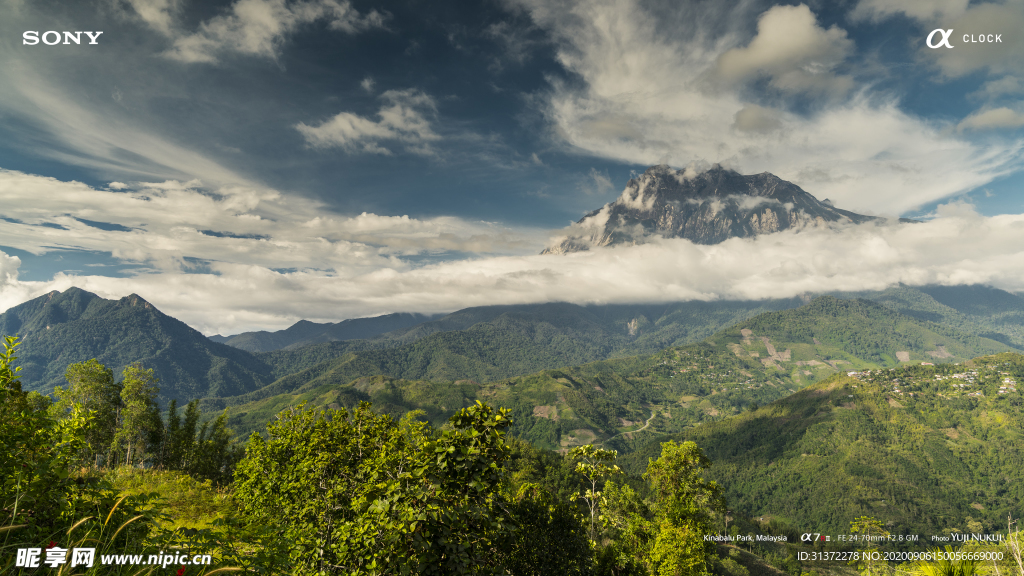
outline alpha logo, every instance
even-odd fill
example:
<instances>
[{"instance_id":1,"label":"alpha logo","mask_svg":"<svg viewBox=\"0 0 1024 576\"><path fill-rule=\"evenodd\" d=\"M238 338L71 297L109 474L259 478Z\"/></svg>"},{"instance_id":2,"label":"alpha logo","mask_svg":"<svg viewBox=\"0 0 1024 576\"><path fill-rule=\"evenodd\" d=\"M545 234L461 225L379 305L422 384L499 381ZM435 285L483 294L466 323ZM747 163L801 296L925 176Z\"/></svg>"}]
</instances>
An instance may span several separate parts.
<instances>
[{"instance_id":1,"label":"alpha logo","mask_svg":"<svg viewBox=\"0 0 1024 576\"><path fill-rule=\"evenodd\" d=\"M949 37L953 34L953 29L946 30L940 29L934 29L928 36L926 40L926 44L929 48L934 49L944 46L950 49L954 47L949 43ZM939 42L933 44L933 39L937 34L942 36Z\"/></svg>"},{"instance_id":2,"label":"alpha logo","mask_svg":"<svg viewBox=\"0 0 1024 576\"><path fill-rule=\"evenodd\" d=\"M69 31L48 31L44 32L40 35L40 31L25 31L23 34L23 45L38 45L41 40L43 44L51 46L63 43L64 45L73 44L82 44L82 34L84 34L89 38L87 44L94 45L98 44L98 38L104 32L82 31L71 32Z\"/></svg>"}]
</instances>

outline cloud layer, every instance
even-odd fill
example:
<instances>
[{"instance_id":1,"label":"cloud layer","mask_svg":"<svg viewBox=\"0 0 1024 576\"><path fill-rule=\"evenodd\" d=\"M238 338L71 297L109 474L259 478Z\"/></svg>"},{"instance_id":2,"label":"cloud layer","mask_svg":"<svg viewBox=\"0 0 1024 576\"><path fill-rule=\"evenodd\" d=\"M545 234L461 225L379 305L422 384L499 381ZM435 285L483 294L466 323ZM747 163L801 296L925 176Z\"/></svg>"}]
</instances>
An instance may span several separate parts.
<instances>
[{"instance_id":1,"label":"cloud layer","mask_svg":"<svg viewBox=\"0 0 1024 576\"><path fill-rule=\"evenodd\" d=\"M0 202L9 207L0 235L0 244L38 253L62 247L110 251L116 259L144 264L127 278L61 273L46 281L26 282L17 278L18 259L0 252L0 308L4 309L54 289L77 286L114 299L135 291L164 311L207 333L235 333L249 329L286 327L298 319L335 320L400 311L441 312L479 305L558 301L596 303L769 298L833 290L881 289L898 281L913 285L984 283L1011 290L1024 290L1024 215L980 216L965 204L943 205L933 220L918 224L865 224L840 230L814 229L733 240L710 246L661 239L645 245L599 249L568 255L505 255L536 248L536 239L489 225L450 219L423 220L367 214L349 218L325 216L316 204L284 207L275 192L237 189L205 192L194 183L169 182L106 190L13 172L0 172ZM433 250L477 252L470 258L424 264L419 257ZM121 227L113 232L95 227L97 220ZM203 261L203 271L189 269L195 260Z\"/></svg>"}]
</instances>

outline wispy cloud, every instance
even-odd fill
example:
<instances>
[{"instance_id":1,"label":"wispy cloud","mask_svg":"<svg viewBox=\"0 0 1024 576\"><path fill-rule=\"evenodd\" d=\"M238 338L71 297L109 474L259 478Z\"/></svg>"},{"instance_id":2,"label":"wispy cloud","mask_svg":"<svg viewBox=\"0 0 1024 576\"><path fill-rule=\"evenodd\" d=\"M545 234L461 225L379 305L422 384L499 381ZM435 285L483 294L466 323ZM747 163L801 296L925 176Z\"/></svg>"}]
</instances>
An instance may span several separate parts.
<instances>
[{"instance_id":1,"label":"wispy cloud","mask_svg":"<svg viewBox=\"0 0 1024 576\"><path fill-rule=\"evenodd\" d=\"M142 179L177 178L199 178L211 185L230 183L252 186L252 180L205 155L161 135L131 114L126 114L113 99L106 102L80 98L73 86L60 84L60 69L49 68L53 74L46 74L32 65L32 61L0 58L0 73L7 81L0 84L0 110L19 120L18 124L8 129L7 136L19 144L19 150L35 153L69 165L82 166L101 174L115 174Z\"/></svg>"},{"instance_id":2,"label":"wispy cloud","mask_svg":"<svg viewBox=\"0 0 1024 576\"><path fill-rule=\"evenodd\" d=\"M1024 126L1024 114L1006 107L1000 107L979 111L969 116L958 124L958 130L980 130L1003 129L1013 129Z\"/></svg>"},{"instance_id":3,"label":"wispy cloud","mask_svg":"<svg viewBox=\"0 0 1024 576\"><path fill-rule=\"evenodd\" d=\"M753 9L758 3L704 3L687 6L671 16L633 0L580 3L570 1L509 0L530 14L536 25L548 31L557 45L557 58L573 80L551 79L550 90L537 96L554 140L577 152L630 163L686 165L695 160L723 163L745 173L769 171L843 207L863 212L893 215L976 187L1021 168L1021 140L979 142L955 130L955 123L925 119L905 112L896 97L872 91L871 77L858 82L855 63L845 62L857 49L842 27L823 27L806 6ZM744 26L753 19L758 23L753 36ZM786 94L800 94L799 106Z\"/></svg>"},{"instance_id":4,"label":"wispy cloud","mask_svg":"<svg viewBox=\"0 0 1024 576\"><path fill-rule=\"evenodd\" d=\"M300 26L322 20L326 21L329 28L351 34L373 28L384 27L385 16L375 10L362 15L346 0L309 0L288 2L284 0L237 0L227 13L212 18L202 23L196 32L189 34L176 33L166 22L169 18L168 2L135 0L133 4L141 17L149 24L174 38L173 47L165 53L165 57L188 63L216 63L222 55L231 53L243 55L276 59L282 44L288 35L293 34Z\"/></svg>"},{"instance_id":5,"label":"wispy cloud","mask_svg":"<svg viewBox=\"0 0 1024 576\"><path fill-rule=\"evenodd\" d=\"M385 102L377 113L377 121L348 112L342 112L315 126L299 123L295 127L303 136L310 147L323 149L337 147L349 152L362 152L389 155L393 152L381 144L392 142L415 154L430 155L436 153L430 144L442 139L431 126L436 115L436 103L432 97L419 90L388 90L379 97Z\"/></svg>"},{"instance_id":6,"label":"wispy cloud","mask_svg":"<svg viewBox=\"0 0 1024 576\"><path fill-rule=\"evenodd\" d=\"M111 182L110 190L0 169L0 201L6 221L0 229L0 244L38 254L62 248L103 252L163 273L180 271L188 259L272 268L365 270L402 265L401 257L435 253L506 253L537 249L541 242L530 231L515 231L495 224L444 217L425 219L364 213L356 216L333 214L318 202L285 196L273 190L235 186L204 189L199 181L124 184Z\"/></svg>"},{"instance_id":7,"label":"wispy cloud","mask_svg":"<svg viewBox=\"0 0 1024 576\"><path fill-rule=\"evenodd\" d=\"M126 4L131 10L126 10L155 30L165 36L173 36L176 31L178 18L183 4L178 0L127 0Z\"/></svg>"}]
</instances>

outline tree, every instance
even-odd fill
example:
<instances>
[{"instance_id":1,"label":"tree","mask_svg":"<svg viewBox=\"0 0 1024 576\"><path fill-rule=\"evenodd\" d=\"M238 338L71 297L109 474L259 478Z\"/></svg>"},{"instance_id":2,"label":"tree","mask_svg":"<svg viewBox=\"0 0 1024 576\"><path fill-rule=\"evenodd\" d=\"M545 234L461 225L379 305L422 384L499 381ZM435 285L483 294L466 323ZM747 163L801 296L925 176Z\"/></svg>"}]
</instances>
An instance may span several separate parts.
<instances>
[{"instance_id":1,"label":"tree","mask_svg":"<svg viewBox=\"0 0 1024 576\"><path fill-rule=\"evenodd\" d=\"M34 402L21 388L17 375L20 368L14 366L17 338L7 337L3 341L4 349L0 354L0 511L3 528L17 529L18 540L33 542L51 534L60 526L67 526L81 497L76 483L69 477L68 468L78 457L85 444L85 434L90 418L78 407L73 407L67 418L57 421L48 413L46 403Z\"/></svg>"},{"instance_id":2,"label":"tree","mask_svg":"<svg viewBox=\"0 0 1024 576\"><path fill-rule=\"evenodd\" d=\"M651 562L651 553L656 533L656 527L653 522L654 515L649 504L627 483L620 484L609 479L605 484L602 497L603 512L602 517L606 534L612 542L599 551L598 566L598 574L613 574L617 576L636 575L647 575Z\"/></svg>"},{"instance_id":3,"label":"tree","mask_svg":"<svg viewBox=\"0 0 1024 576\"><path fill-rule=\"evenodd\" d=\"M244 457L235 473L236 496L246 515L257 521L271 521L283 527L283 537L293 542L291 559L296 573L341 574L478 574L498 571L500 558L494 551L507 537L509 528L500 501L501 468L508 454L503 438L509 423L506 412L478 403L455 414L449 421L450 428L435 432L427 424L407 419L399 424L386 415L375 414L365 402L352 411L307 409L303 406L280 413L277 421L268 424L268 439L256 434L250 437Z\"/></svg>"},{"instance_id":4,"label":"tree","mask_svg":"<svg viewBox=\"0 0 1024 576\"><path fill-rule=\"evenodd\" d=\"M614 463L617 455L617 451L596 448L592 445L585 445L572 448L569 452L569 458L576 461L576 472L584 476L591 486L581 497L577 491L571 499L575 500L582 497L588 506L590 514L590 539L596 542L597 538L596 525L598 508L600 504L601 492L597 489L599 483L613 475L623 474L621 469Z\"/></svg>"},{"instance_id":5,"label":"tree","mask_svg":"<svg viewBox=\"0 0 1024 576\"><path fill-rule=\"evenodd\" d=\"M870 552L879 546L878 542L883 540L888 537L889 533L884 527L883 523L879 520L873 517L865 516L861 516L850 522L850 530L851 534L859 534L862 541L866 542L866 546L863 549ZM869 554L864 554L865 571L869 576L878 573L878 561L873 560L873 555Z\"/></svg>"},{"instance_id":6,"label":"tree","mask_svg":"<svg viewBox=\"0 0 1024 576\"><path fill-rule=\"evenodd\" d=\"M145 369L137 362L125 367L122 377L121 390L121 409L118 427L113 443L125 450L125 464L131 466L137 456L141 461L144 457L146 448L153 440L154 431L162 429L155 397L159 390L155 385L157 380L152 369Z\"/></svg>"},{"instance_id":7,"label":"tree","mask_svg":"<svg viewBox=\"0 0 1024 576\"><path fill-rule=\"evenodd\" d=\"M657 460L651 459L644 477L648 480L657 499L656 512L659 528L652 553L652 558L660 575L695 576L708 574L708 559L714 552L714 542L703 542L703 536L711 532L714 515L725 511L725 503L721 489L716 482L704 480L701 474L712 464L696 444L690 441L679 444L673 441L663 442L661 455Z\"/></svg>"},{"instance_id":8,"label":"tree","mask_svg":"<svg viewBox=\"0 0 1024 576\"><path fill-rule=\"evenodd\" d=\"M89 454L83 454L84 458L91 460L93 464L98 466L100 454L108 453L117 430L118 419L121 406L121 383L115 383L112 371L95 359L89 361L69 365L65 373L68 384L67 388L56 387L54 392L58 399L52 409L59 418L63 418L77 409L92 416L90 424L85 434Z\"/></svg>"},{"instance_id":9,"label":"tree","mask_svg":"<svg viewBox=\"0 0 1024 576\"><path fill-rule=\"evenodd\" d=\"M225 484L230 483L234 468L243 453L241 448L232 444L234 436L232 431L227 426L227 408L214 421L212 425L204 424L198 438L192 443L194 447L194 456L189 465L185 470L189 474L203 478L209 479L219 484Z\"/></svg>"},{"instance_id":10,"label":"tree","mask_svg":"<svg viewBox=\"0 0 1024 576\"><path fill-rule=\"evenodd\" d=\"M509 538L501 547L502 566L513 576L545 576L551 574L571 576L584 576L592 573L593 555L584 518L575 505L553 496L537 484L525 483L505 504L514 524L514 530L510 532Z\"/></svg>"}]
</instances>

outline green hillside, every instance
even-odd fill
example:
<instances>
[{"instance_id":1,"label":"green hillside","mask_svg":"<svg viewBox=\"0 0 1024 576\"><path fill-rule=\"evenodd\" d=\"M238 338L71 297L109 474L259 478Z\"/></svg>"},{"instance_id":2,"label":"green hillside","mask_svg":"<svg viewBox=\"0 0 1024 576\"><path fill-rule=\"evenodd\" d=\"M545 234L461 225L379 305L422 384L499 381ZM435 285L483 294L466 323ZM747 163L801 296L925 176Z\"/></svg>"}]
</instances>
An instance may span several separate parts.
<instances>
[{"instance_id":1,"label":"green hillside","mask_svg":"<svg viewBox=\"0 0 1024 576\"><path fill-rule=\"evenodd\" d=\"M795 346L798 352L809 353L812 349L823 359L856 364L865 362L875 365L892 365L898 362L948 361L951 357L963 359L1010 350L1005 344L952 327L918 319L873 302L862 300L844 300L825 295L798 309L764 314L724 332L733 338L746 328L761 336L779 340Z\"/></svg>"},{"instance_id":2,"label":"green hillside","mask_svg":"<svg viewBox=\"0 0 1024 576\"><path fill-rule=\"evenodd\" d=\"M1024 347L1024 298L1008 292L990 287L978 285L970 286L928 286L920 289L937 301L958 311L975 323L987 329L991 338L1002 340L999 336L1003 335L1017 347Z\"/></svg>"},{"instance_id":3,"label":"green hillside","mask_svg":"<svg viewBox=\"0 0 1024 576\"><path fill-rule=\"evenodd\" d=\"M268 331L247 332L231 336L210 336L211 340L250 352L264 352L288 348L294 348L318 343L372 338L381 334L414 326L434 319L434 317L420 314L397 313L375 317L350 319L335 323L318 323L302 320L286 329L272 332Z\"/></svg>"},{"instance_id":4,"label":"green hillside","mask_svg":"<svg viewBox=\"0 0 1024 576\"><path fill-rule=\"evenodd\" d=\"M793 525L813 527L815 532L839 533L853 518L864 515L882 519L892 533L909 534L993 531L1004 525L1008 514L1020 517L1024 500L1024 403L1018 383L1024 376L1024 356L1006 353L963 363L861 371L853 377L837 375L755 411L692 428L673 438L695 441L715 463L712 476L726 488L730 506L747 514L778 519ZM627 469L642 470L659 449L656 441L623 459Z\"/></svg>"},{"instance_id":5,"label":"green hillside","mask_svg":"<svg viewBox=\"0 0 1024 576\"><path fill-rule=\"evenodd\" d=\"M46 392L62 382L66 365L95 357L117 371L130 362L140 361L158 371L164 401L207 398L207 408L247 403L308 386L343 386L358 378L380 375L407 380L494 382L556 368L656 353L660 350L700 341L718 330L771 310L783 316L763 317L752 341L730 332L735 344L758 354L753 367L788 374L786 389L805 385L818 368L777 359L764 365L767 349L758 338L767 337L783 346L792 339L793 361L824 362L833 370L842 369L842 362L894 363L902 351L910 361L946 361L1009 349L993 340L974 335L985 329L978 313L1012 314L1015 295L985 288L994 304L971 308L972 317L941 303L918 289L898 287L872 295L883 305L807 340L807 330L793 331L820 322L787 315L799 300L769 300L761 302L694 302L653 305L578 306L564 303L468 308L442 318L366 339L316 343L256 354L215 343L134 295L113 302L75 288L45 295L0 314L0 331L24 337L25 387ZM290 337L316 332L322 325L301 322ZM986 333L1004 342L1014 343L1003 331ZM619 416L631 421L638 415L628 410ZM895 321L887 334L874 329ZM904 313L889 318L878 310ZM822 346L809 347L817 337ZM726 353L720 341L715 349ZM788 333L774 327L786 325ZM658 429L657 420L647 429Z\"/></svg>"},{"instance_id":6,"label":"green hillside","mask_svg":"<svg viewBox=\"0 0 1024 576\"><path fill-rule=\"evenodd\" d=\"M296 370L263 389L236 398L207 398L206 405L211 408L239 404L293 391L305 386L344 385L359 377L381 375L399 379L449 381L465 379L487 382L528 374L547 368L585 364L622 354L623 350L641 347L652 347L669 332L682 339L683 327L708 322L712 327L718 321L747 318L755 309L751 303L715 307L706 303L692 303L685 313L677 309L665 319L665 327L648 326L643 315L622 319L643 309L638 306L621 318L621 326L615 328L616 320L608 316L600 317L579 306L558 303L532 306L510 311L508 306L467 309L438 321L418 326L406 332L394 333L376 339L316 345L309 350L302 348L259 355L262 360L274 367L289 363ZM320 364L312 366L296 358L311 358L313 354L326 359ZM685 334L703 334L711 329L705 326ZM410 338L410 343L393 347L386 346ZM423 334L440 327L452 330ZM279 368L277 374L287 373Z\"/></svg>"},{"instance_id":7,"label":"green hillside","mask_svg":"<svg viewBox=\"0 0 1024 576\"><path fill-rule=\"evenodd\" d=\"M210 395L235 395L259 388L273 379L271 367L261 360L240 350L211 341L184 323L162 313L139 296L131 295L116 301L107 300L77 288L70 288L63 293L55 291L15 307L0 315L0 334L20 336L23 343L18 350L19 362L23 369L20 376L26 389L49 393L57 385L65 385L64 372L69 364L96 358L118 374L128 363L137 362L154 369L161 383L161 396L166 400L173 398L183 401Z\"/></svg>"},{"instance_id":8,"label":"green hillside","mask_svg":"<svg viewBox=\"0 0 1024 576\"><path fill-rule=\"evenodd\" d=\"M897 285L881 291L835 293L834 295L844 299L860 298L869 300L920 320L958 329L962 331L978 334L1019 349L1024 349L1024 299L1005 291L985 286L936 286L912 287Z\"/></svg>"},{"instance_id":9,"label":"green hillside","mask_svg":"<svg viewBox=\"0 0 1024 576\"><path fill-rule=\"evenodd\" d=\"M586 306L564 303L483 306L463 309L436 319L419 315L403 314L348 320L335 324L320 324L302 321L285 330L274 332L251 332L229 337L216 336L211 338L255 353L339 340L360 340L350 343L353 350L367 350L391 348L411 343L437 333L470 330L480 337L486 337L491 330L501 333L509 320L563 332L568 338L583 338L601 343L612 357L654 352L670 346L699 341L721 328L767 311L791 308L801 305L800 299L775 299L758 301L687 302L647 305L599 305ZM420 322L410 325L415 317L421 318Z\"/></svg>"},{"instance_id":10,"label":"green hillside","mask_svg":"<svg viewBox=\"0 0 1024 576\"><path fill-rule=\"evenodd\" d=\"M471 346L464 340L472 331L437 334L405 347L370 353L353 353L281 379L263 389L232 398L204 398L203 411L216 412L230 405L231 423L239 432L259 429L281 409L306 401L321 405L336 404L350 406L364 399L397 416L421 408L434 423L441 423L456 410L478 399L513 409L514 433L540 446L556 449L594 442L628 452L654 436L679 432L697 423L734 415L756 404L764 405L842 371L897 366L901 356L918 363L924 358L937 362L964 360L976 355L1007 350L1003 344L948 330L950 336L935 332L936 327L870 302L821 297L798 309L767 313L724 330L702 343L666 349L655 354L599 361L570 368L547 370L524 376L469 379L460 377L484 357L508 358L506 365L521 366L516 355L531 347L525 340L480 341ZM543 361L558 361L551 351L537 350ZM427 346L444 337L442 351L431 351ZM452 349L466 352L461 356L447 355ZM490 356L469 356L484 349ZM421 377L432 372L449 377Z\"/></svg>"}]
</instances>

